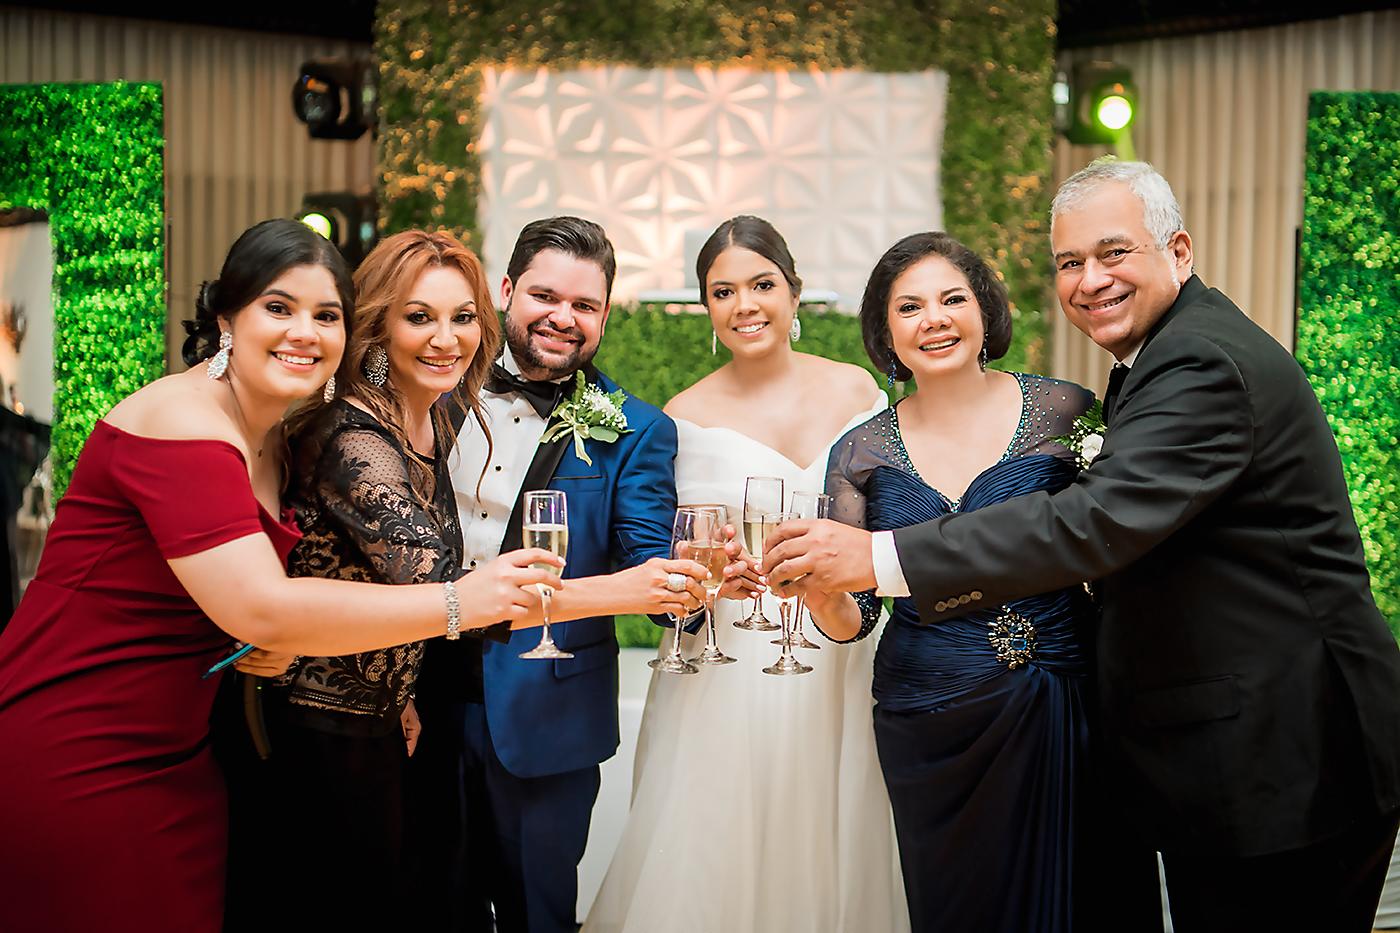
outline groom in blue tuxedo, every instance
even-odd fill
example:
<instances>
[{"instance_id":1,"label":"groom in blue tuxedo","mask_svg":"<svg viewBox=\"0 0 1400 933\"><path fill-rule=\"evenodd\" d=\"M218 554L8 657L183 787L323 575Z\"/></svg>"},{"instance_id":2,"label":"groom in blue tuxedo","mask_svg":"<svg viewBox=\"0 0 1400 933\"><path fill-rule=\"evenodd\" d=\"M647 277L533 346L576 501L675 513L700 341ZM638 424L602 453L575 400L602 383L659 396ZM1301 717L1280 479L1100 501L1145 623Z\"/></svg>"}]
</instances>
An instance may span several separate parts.
<instances>
[{"instance_id":1,"label":"groom in blue tuxedo","mask_svg":"<svg viewBox=\"0 0 1400 933\"><path fill-rule=\"evenodd\" d=\"M477 408L459 424L452 473L463 533L464 564L469 568L521 545L524 492L547 488L567 493L569 536L565 583L552 600L553 638L570 659L534 660L519 657L540 641L540 630L496 627L485 640L430 641L417 688L424 737L412 767L409 839L419 861L419 905L432 929L539 933L576 930L577 865L583 853L600 778L599 765L619 747L616 613L647 613L667 625L665 613L688 615L703 597L703 567L669 558L671 525L677 503L673 469L677 441L675 425L661 410L628 395L621 408L628 427L615 441L585 440L579 449L571 432L541 443L556 406L574 394L576 372L606 393L619 387L591 365L606 324L616 263L612 246L599 225L570 216L532 222L520 234L502 284L506 343Z\"/></svg>"}]
</instances>

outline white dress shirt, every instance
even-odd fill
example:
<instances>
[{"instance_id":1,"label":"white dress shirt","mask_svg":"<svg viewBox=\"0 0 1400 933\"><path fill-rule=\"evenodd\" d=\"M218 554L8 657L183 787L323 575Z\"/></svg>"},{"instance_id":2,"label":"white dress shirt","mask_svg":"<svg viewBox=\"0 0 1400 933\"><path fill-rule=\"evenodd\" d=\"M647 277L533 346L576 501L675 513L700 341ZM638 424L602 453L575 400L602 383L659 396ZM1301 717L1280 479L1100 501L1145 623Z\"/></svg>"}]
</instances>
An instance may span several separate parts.
<instances>
[{"instance_id":1,"label":"white dress shirt","mask_svg":"<svg viewBox=\"0 0 1400 933\"><path fill-rule=\"evenodd\" d=\"M540 416L529 401L516 393L502 395L483 389L481 400L484 417L490 429L493 445L489 464L486 437L474 415L469 413L457 437L457 445L449 465L461 524L466 569L498 557L507 526L526 474L546 427L546 419ZM520 371L509 350L504 348L500 363L508 372L519 375Z\"/></svg>"},{"instance_id":2,"label":"white dress shirt","mask_svg":"<svg viewBox=\"0 0 1400 933\"><path fill-rule=\"evenodd\" d=\"M904 574L894 539L893 531L877 531L872 534L872 561L878 596L907 597L911 592ZM1143 347L1140 343L1119 361L1125 368L1131 368Z\"/></svg>"}]
</instances>

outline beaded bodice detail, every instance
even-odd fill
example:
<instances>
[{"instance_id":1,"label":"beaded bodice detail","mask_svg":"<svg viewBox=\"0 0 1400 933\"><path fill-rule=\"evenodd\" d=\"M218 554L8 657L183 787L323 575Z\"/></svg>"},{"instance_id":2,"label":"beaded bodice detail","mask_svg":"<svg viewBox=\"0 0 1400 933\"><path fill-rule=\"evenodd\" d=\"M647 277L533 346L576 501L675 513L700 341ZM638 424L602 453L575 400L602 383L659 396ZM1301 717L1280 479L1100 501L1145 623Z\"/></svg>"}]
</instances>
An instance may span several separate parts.
<instances>
[{"instance_id":1,"label":"beaded bodice detail","mask_svg":"<svg viewBox=\"0 0 1400 933\"><path fill-rule=\"evenodd\" d=\"M436 457L419 458L432 478L425 482L422 471L410 469L409 458L419 456L404 449L397 439L371 415L342 400L333 403L324 419L292 448L298 475L290 497L305 535L288 562L290 574L389 584L437 582L461 577L461 535L442 437L436 439ZM394 725L411 695L424 648L421 641L386 649L341 657L301 658L282 680L289 681L288 701L297 706L381 719L384 729Z\"/></svg>"}]
</instances>

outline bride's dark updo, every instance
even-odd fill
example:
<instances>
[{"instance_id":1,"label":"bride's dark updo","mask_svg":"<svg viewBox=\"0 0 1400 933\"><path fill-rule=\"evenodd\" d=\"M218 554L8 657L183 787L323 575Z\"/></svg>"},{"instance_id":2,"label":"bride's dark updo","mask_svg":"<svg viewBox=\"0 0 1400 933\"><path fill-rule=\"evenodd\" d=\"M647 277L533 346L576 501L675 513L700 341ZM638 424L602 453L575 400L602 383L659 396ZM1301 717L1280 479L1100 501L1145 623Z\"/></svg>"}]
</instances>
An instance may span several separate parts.
<instances>
[{"instance_id":1,"label":"bride's dark updo","mask_svg":"<svg viewBox=\"0 0 1400 933\"><path fill-rule=\"evenodd\" d=\"M242 233L230 249L217 279L202 284L195 305L195 317L182 322L187 334L182 350L183 360L189 367L212 356L217 350L219 335L218 319L232 314L252 303L274 281L290 268L301 265L316 265L327 269L332 276L343 308L346 333L353 327L354 290L349 268L336 246L299 221L281 218L260 222Z\"/></svg>"},{"instance_id":2,"label":"bride's dark updo","mask_svg":"<svg viewBox=\"0 0 1400 933\"><path fill-rule=\"evenodd\" d=\"M702 304L708 308L707 276L710 268L722 252L731 246L749 250L774 263L787 282L794 296L801 295L802 282L795 269L795 262L783 237L767 220L751 215L740 215L723 222L706 240L697 257L696 270Z\"/></svg>"}]
</instances>

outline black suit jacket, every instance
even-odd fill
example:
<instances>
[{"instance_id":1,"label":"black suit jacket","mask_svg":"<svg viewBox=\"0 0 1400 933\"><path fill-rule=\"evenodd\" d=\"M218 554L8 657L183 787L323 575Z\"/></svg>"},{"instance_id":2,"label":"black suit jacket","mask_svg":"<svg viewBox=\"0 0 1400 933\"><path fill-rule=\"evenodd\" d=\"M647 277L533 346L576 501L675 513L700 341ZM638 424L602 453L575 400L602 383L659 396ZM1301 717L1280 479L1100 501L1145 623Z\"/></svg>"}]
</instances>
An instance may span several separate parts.
<instances>
[{"instance_id":1,"label":"black suit jacket","mask_svg":"<svg viewBox=\"0 0 1400 933\"><path fill-rule=\"evenodd\" d=\"M1166 852L1248 856L1300 847L1339 832L1355 819L1400 807L1400 652L1375 605L1335 441L1310 386L1296 361L1224 296L1193 276L1144 344L1114 405L1102 454L1073 485L1054 495L1038 493L894 532L900 561L924 621L966 610L947 601L972 592L974 609L1092 579L1099 582L1103 613L1096 644L1107 776L1147 841Z\"/></svg>"}]
</instances>

